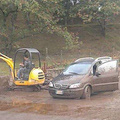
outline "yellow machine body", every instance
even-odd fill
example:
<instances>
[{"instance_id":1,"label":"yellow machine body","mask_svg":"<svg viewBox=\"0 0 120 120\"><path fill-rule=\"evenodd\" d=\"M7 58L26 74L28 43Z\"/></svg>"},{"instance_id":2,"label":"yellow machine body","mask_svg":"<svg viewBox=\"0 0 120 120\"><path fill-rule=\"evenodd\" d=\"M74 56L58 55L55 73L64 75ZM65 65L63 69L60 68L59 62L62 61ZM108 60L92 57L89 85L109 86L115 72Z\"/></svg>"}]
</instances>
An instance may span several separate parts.
<instances>
[{"instance_id":1,"label":"yellow machine body","mask_svg":"<svg viewBox=\"0 0 120 120\"><path fill-rule=\"evenodd\" d=\"M16 80L15 83L17 85L28 86L35 85L39 85L37 84L42 85L45 81L45 76L43 71L39 68L33 68L30 73L29 76L29 80Z\"/></svg>"}]
</instances>

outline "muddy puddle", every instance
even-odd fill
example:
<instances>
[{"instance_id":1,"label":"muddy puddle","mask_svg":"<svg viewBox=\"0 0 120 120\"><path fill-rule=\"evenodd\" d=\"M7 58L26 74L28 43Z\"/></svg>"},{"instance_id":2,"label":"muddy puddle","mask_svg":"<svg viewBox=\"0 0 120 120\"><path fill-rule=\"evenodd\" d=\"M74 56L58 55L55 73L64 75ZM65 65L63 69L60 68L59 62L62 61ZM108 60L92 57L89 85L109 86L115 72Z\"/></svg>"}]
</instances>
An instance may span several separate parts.
<instances>
[{"instance_id":1,"label":"muddy puddle","mask_svg":"<svg viewBox=\"0 0 120 120\"><path fill-rule=\"evenodd\" d=\"M80 99L82 100L70 99L54 99L49 95L48 91L36 92L32 92L14 91L6 91L1 94L0 95L0 111L4 111L8 110L19 113L35 113L45 115L61 115L76 116L83 115L83 117L85 113L89 113L97 111L101 111L106 107L108 103L110 104L113 99L113 93L100 93L92 96L90 100L86 100Z\"/></svg>"},{"instance_id":2,"label":"muddy puddle","mask_svg":"<svg viewBox=\"0 0 120 120\"><path fill-rule=\"evenodd\" d=\"M53 112L55 116L55 114L58 115L62 114L60 115L67 114L68 110L68 106L64 105L58 105L58 106L50 104L40 103L38 103L34 104L36 103L32 103L28 105L27 104L25 108L25 105L23 109L22 107L19 111L20 112L33 112L38 114L42 114L47 115L45 114L49 115L47 114L53 114Z\"/></svg>"},{"instance_id":3,"label":"muddy puddle","mask_svg":"<svg viewBox=\"0 0 120 120\"><path fill-rule=\"evenodd\" d=\"M49 114L53 114L54 112L54 115L59 115L57 114L62 115L66 115L68 111L68 106L66 105L56 105L44 103L33 103L17 102L6 103L4 102L0 102L0 111L3 111L10 110L14 112L25 113L34 113L46 115L47 113L47 115Z\"/></svg>"},{"instance_id":4,"label":"muddy puddle","mask_svg":"<svg viewBox=\"0 0 120 120\"><path fill-rule=\"evenodd\" d=\"M3 82L1 86L0 84L0 111L8 111L14 113L21 114L21 113L42 115L45 116L49 115L54 116L68 116L72 118L85 118L85 120L105 120L103 119L109 120L113 120L115 119L111 119L115 116L117 116L117 119L114 120L119 120L120 108L120 91L108 92L100 93L92 95L90 99L89 100L79 99L81 100L71 99L53 99L49 94L47 90L43 90L39 92L18 91L7 91L3 89L1 89L2 87L7 85L5 81L5 83Z\"/></svg>"}]
</instances>

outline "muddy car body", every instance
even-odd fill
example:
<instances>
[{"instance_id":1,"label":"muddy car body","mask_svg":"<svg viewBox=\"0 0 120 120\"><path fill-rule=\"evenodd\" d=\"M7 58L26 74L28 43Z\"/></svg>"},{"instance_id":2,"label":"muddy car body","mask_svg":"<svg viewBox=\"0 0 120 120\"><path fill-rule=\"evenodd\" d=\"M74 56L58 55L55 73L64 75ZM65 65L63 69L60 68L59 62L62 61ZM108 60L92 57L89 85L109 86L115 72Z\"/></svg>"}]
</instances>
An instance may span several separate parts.
<instances>
[{"instance_id":1,"label":"muddy car body","mask_svg":"<svg viewBox=\"0 0 120 120\"><path fill-rule=\"evenodd\" d=\"M118 89L118 80L119 82L118 75L118 61L116 60L114 60L110 57L101 57L96 59L92 58L85 58L79 59L74 62L67 67L64 71L52 80L49 85L49 92L52 97L57 98L89 98L92 93L104 91L110 91Z\"/></svg>"}]
</instances>

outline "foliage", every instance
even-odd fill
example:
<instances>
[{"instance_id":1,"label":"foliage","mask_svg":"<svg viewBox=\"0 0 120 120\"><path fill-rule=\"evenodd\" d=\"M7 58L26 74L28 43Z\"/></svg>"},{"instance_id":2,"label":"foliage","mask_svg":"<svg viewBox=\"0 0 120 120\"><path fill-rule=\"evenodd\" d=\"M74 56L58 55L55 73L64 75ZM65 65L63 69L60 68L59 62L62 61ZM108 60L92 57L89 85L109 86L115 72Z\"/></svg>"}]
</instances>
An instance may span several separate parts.
<instances>
[{"instance_id":1,"label":"foliage","mask_svg":"<svg viewBox=\"0 0 120 120\"><path fill-rule=\"evenodd\" d=\"M101 27L102 33L104 37L105 35L106 28L107 26L107 22L108 22L114 18L116 14L117 16L120 12L120 0L90 0L86 1L82 0L81 1L78 5L77 7L78 11L78 16L82 18L85 23L87 22L91 22L93 20L97 20L99 24Z\"/></svg>"},{"instance_id":2,"label":"foliage","mask_svg":"<svg viewBox=\"0 0 120 120\"><path fill-rule=\"evenodd\" d=\"M1 29L0 32L0 38L2 39L3 47L6 51L7 52L11 51L16 42L16 41L44 32L48 32L52 34L55 33L64 37L66 40L67 45L72 48L74 43L74 39L75 41L77 40L75 36L70 34L67 30L57 25L58 18L54 17L55 12L53 11L59 11L58 2L61 0L50 0L52 1L46 0L9 0L3 1L5 0L0 0L0 15L1 17L0 22L3 24L0 24Z\"/></svg>"},{"instance_id":3,"label":"foliage","mask_svg":"<svg viewBox=\"0 0 120 120\"><path fill-rule=\"evenodd\" d=\"M105 36L106 32L107 23L113 19L114 17L120 13L120 0L61 0L63 1L59 2L59 6L61 6L61 11L62 11L60 15L59 13L60 22L61 20L65 21L65 25L67 25L69 21L73 21L71 20L76 19L78 20L77 18L79 17L83 22L84 23L95 22L97 21L101 28L102 35Z\"/></svg>"}]
</instances>

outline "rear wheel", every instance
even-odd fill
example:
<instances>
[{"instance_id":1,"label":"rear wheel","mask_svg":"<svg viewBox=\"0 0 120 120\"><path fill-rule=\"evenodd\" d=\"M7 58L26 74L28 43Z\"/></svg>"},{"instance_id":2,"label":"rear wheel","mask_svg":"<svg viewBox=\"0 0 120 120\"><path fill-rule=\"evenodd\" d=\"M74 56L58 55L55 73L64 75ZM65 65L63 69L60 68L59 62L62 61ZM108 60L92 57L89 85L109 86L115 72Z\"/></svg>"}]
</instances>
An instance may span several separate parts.
<instances>
[{"instance_id":1,"label":"rear wheel","mask_svg":"<svg viewBox=\"0 0 120 120\"><path fill-rule=\"evenodd\" d=\"M90 86L86 86L83 92L82 98L85 99L90 99L91 95L91 92L92 90Z\"/></svg>"}]
</instances>

